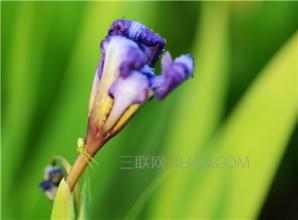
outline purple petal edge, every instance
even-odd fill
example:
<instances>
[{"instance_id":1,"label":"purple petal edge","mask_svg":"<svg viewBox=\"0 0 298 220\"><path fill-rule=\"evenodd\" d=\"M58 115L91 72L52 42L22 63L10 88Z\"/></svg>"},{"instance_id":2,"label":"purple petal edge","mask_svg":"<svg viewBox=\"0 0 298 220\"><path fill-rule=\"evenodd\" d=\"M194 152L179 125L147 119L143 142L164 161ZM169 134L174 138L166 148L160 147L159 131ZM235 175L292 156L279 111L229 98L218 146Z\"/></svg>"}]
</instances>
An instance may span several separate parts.
<instances>
[{"instance_id":1,"label":"purple petal edge","mask_svg":"<svg viewBox=\"0 0 298 220\"><path fill-rule=\"evenodd\" d=\"M154 66L159 57L162 52L165 45L165 40L159 35L150 30L149 28L142 24L138 22L124 19L118 19L113 22L108 32L108 34L107 38L111 37L112 36L124 36L131 40L132 40L139 44L140 47L144 52L147 56L147 64L152 67Z\"/></svg>"},{"instance_id":2,"label":"purple petal edge","mask_svg":"<svg viewBox=\"0 0 298 220\"><path fill-rule=\"evenodd\" d=\"M182 55L178 57L172 62L170 58L168 53L165 53L162 60L162 75L154 77L152 80L152 83L151 88L152 88L154 92L154 96L159 100L161 100L166 97L169 93L170 92L191 76L192 76L194 68L194 62L193 58L190 54Z\"/></svg>"}]
</instances>

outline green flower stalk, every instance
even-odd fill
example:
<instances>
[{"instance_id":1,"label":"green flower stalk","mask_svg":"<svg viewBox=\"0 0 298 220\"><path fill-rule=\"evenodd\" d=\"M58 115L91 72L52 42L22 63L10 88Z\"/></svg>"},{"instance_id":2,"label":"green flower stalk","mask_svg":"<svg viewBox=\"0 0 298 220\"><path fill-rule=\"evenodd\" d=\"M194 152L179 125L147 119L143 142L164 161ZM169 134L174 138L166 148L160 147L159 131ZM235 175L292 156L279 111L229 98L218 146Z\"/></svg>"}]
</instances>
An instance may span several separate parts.
<instances>
[{"instance_id":1,"label":"green flower stalk","mask_svg":"<svg viewBox=\"0 0 298 220\"><path fill-rule=\"evenodd\" d=\"M85 169L92 160L95 155L107 141L121 130L146 101L154 96L156 99L161 100L165 97L175 88L192 75L194 67L194 63L193 59L189 54L180 56L173 60L169 52L165 52L161 60L161 74L157 76L154 72L154 67L164 49L165 43L164 39L143 25L135 21L121 19L113 22L106 38L102 40L100 48L102 56L95 74L89 103L88 124L86 139L79 139L78 146L80 153L66 177L66 182L72 192L75 186Z\"/></svg>"}]
</instances>

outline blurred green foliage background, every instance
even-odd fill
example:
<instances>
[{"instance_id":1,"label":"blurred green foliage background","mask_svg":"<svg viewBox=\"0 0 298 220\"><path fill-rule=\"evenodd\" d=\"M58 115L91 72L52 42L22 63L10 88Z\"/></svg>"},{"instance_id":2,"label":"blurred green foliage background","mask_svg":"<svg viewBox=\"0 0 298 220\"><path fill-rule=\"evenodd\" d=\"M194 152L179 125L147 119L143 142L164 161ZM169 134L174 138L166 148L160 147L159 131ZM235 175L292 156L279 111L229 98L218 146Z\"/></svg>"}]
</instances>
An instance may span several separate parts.
<instances>
[{"instance_id":1,"label":"blurred green foliage background","mask_svg":"<svg viewBox=\"0 0 298 220\"><path fill-rule=\"evenodd\" d=\"M38 188L44 169L55 155L62 155L71 162L76 158L76 138L84 136L86 130L88 102L93 76L100 58L99 45L113 20L123 17L142 22L167 39L167 49L175 56L189 52L193 53L196 61L195 77L184 84L162 102L153 100L146 104L123 131L107 144L95 158L101 164L86 172L90 179L92 200L92 219L144 218L255 218L259 216L268 196L273 181L285 151L291 147L291 154L286 154L283 164L297 155L297 130L294 134L297 117L297 2L96 2L1 2L1 70L2 74L1 91L2 136L1 161L1 203L3 219L48 219L51 211L51 203ZM176 157L211 158L234 156L249 159L249 168L213 168L202 166L186 169L149 169L121 170L121 156L160 155L169 160ZM278 172L291 173L291 164ZM279 178L278 185L285 186L286 182ZM283 194L290 190L282 187ZM277 211L269 207L266 212Z\"/></svg>"}]
</instances>

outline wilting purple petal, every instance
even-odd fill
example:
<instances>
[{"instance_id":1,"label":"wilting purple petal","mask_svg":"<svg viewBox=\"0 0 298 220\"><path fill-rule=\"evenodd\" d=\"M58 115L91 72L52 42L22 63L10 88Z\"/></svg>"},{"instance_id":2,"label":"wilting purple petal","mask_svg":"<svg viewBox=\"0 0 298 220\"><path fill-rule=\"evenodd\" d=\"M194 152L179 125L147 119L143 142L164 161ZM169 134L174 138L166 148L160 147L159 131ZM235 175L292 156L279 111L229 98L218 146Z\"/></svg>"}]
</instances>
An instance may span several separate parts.
<instances>
[{"instance_id":1,"label":"wilting purple petal","mask_svg":"<svg viewBox=\"0 0 298 220\"><path fill-rule=\"evenodd\" d=\"M119 54L123 54L123 59L121 64L120 65L120 71L121 75L125 75L131 71L132 70L138 70L144 66L144 65L147 61L147 57L145 53L140 49L135 46L135 45L131 43L135 43L133 41L127 42L129 41L124 41L120 44L124 49L125 53L124 55L123 51L118 51ZM119 40L115 40L117 37L115 37L109 36L101 42L101 48L102 56L97 70L98 78L101 79L105 61L106 54L110 44L116 41L117 41L121 41L118 35L118 39ZM116 55L117 51L115 51Z\"/></svg>"},{"instance_id":2,"label":"wilting purple petal","mask_svg":"<svg viewBox=\"0 0 298 220\"><path fill-rule=\"evenodd\" d=\"M134 41L139 44L140 48L143 50L147 57L147 62L146 62L149 66L153 67L158 59L165 45L165 40L156 33L155 33L148 28L144 25L138 22L123 19L119 19L119 20L114 21L111 27L108 32L108 36L124 36L133 41Z\"/></svg>"},{"instance_id":3,"label":"wilting purple petal","mask_svg":"<svg viewBox=\"0 0 298 220\"><path fill-rule=\"evenodd\" d=\"M166 71L167 72L171 65L173 61L171 56L169 52L168 51L164 53L161 59L161 69L163 75Z\"/></svg>"},{"instance_id":4,"label":"wilting purple petal","mask_svg":"<svg viewBox=\"0 0 298 220\"><path fill-rule=\"evenodd\" d=\"M154 77L155 77L154 69L150 67L147 65L145 65L140 71L140 72L148 77L148 79L150 79ZM151 83L151 80L150 81Z\"/></svg>"},{"instance_id":5,"label":"wilting purple petal","mask_svg":"<svg viewBox=\"0 0 298 220\"><path fill-rule=\"evenodd\" d=\"M109 90L109 94L114 100L113 106L109 116L105 124L105 127L109 128L113 126L124 112L133 104L141 104L147 100L149 92L150 92L149 81L147 76L137 71L134 71L125 77L119 77L112 85Z\"/></svg>"},{"instance_id":6,"label":"wilting purple petal","mask_svg":"<svg viewBox=\"0 0 298 220\"><path fill-rule=\"evenodd\" d=\"M171 91L192 75L194 67L194 63L193 59L191 55L182 55L173 61L172 60L169 54L170 53L165 53L165 54L162 59L162 74L161 76L157 76L152 79L152 86L151 86L154 92L155 97L160 100L162 99Z\"/></svg>"},{"instance_id":7,"label":"wilting purple petal","mask_svg":"<svg viewBox=\"0 0 298 220\"><path fill-rule=\"evenodd\" d=\"M127 50L129 51L127 54L124 60L121 64L120 69L120 75L123 77L125 77L129 75L131 71L135 70L139 70L144 66L146 61L146 57L144 53L140 50L136 50L136 49L132 47Z\"/></svg>"},{"instance_id":8,"label":"wilting purple petal","mask_svg":"<svg viewBox=\"0 0 298 220\"><path fill-rule=\"evenodd\" d=\"M116 77L120 75L125 77L130 71L135 70L139 70L144 66L146 61L146 57L142 50L138 46L135 42L123 37L119 36L115 36L109 39L109 43L105 44L103 49L105 53L105 61L103 65L103 69L102 71L105 76L102 77L109 78L111 74Z\"/></svg>"},{"instance_id":9,"label":"wilting purple petal","mask_svg":"<svg viewBox=\"0 0 298 220\"><path fill-rule=\"evenodd\" d=\"M109 91L109 94L114 100L123 98L124 99L130 99L130 104L135 103L139 103L139 104L145 101L147 97L147 93L149 92L149 81L146 75L136 71L132 72L127 76L125 77L119 77L111 87Z\"/></svg>"}]
</instances>

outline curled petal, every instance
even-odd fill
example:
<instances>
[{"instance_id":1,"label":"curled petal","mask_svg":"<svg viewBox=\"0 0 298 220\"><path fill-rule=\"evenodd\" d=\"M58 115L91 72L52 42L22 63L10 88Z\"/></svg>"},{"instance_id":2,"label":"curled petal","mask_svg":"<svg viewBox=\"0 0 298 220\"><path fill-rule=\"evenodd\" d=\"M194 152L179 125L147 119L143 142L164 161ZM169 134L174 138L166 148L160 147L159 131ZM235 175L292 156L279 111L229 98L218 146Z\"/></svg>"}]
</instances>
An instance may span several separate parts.
<instances>
[{"instance_id":1,"label":"curled petal","mask_svg":"<svg viewBox=\"0 0 298 220\"><path fill-rule=\"evenodd\" d=\"M182 55L177 58L176 58L173 62L169 53L165 53L162 59L162 65L161 63L162 71L162 75L154 77L152 80L152 84L151 86L154 92L154 96L158 99L160 100L162 99L171 91L192 75L194 67L194 64L192 56L187 54L188 55Z\"/></svg>"}]
</instances>

